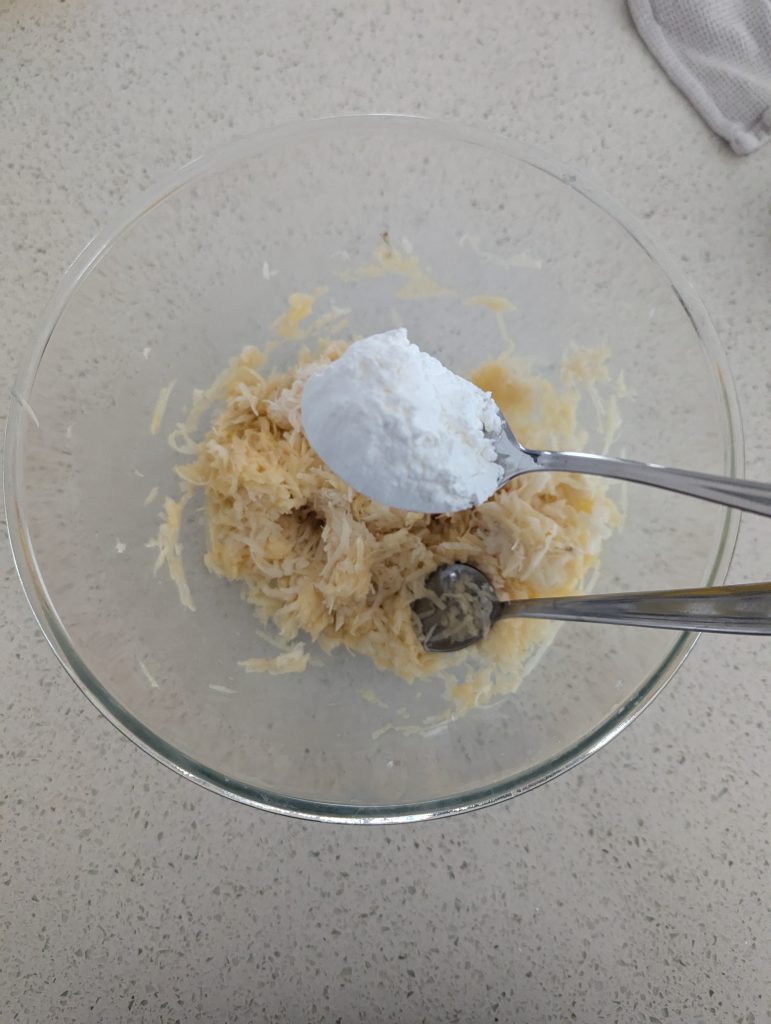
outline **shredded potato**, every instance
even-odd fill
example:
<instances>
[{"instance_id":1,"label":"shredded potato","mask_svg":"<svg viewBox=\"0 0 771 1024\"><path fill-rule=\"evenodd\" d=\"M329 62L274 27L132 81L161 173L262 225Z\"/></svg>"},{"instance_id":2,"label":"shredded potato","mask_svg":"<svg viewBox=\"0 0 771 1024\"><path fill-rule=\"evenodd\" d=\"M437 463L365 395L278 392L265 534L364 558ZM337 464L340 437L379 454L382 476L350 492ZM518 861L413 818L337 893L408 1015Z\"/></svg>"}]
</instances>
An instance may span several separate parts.
<instances>
[{"instance_id":1,"label":"shredded potato","mask_svg":"<svg viewBox=\"0 0 771 1024\"><path fill-rule=\"evenodd\" d=\"M176 384L176 380L172 380L170 384L162 389L160 393L153 412L150 429L151 434L157 434L160 429L168 404L171 394Z\"/></svg>"},{"instance_id":2,"label":"shredded potato","mask_svg":"<svg viewBox=\"0 0 771 1024\"><path fill-rule=\"evenodd\" d=\"M247 347L207 392L197 392L189 420L175 429L169 442L194 460L176 468L184 487L203 489L208 535L207 568L228 580L241 581L262 622L272 621L286 641L311 638L327 652L342 644L408 681L437 674L448 680L448 696L462 709L516 686L528 658L555 632L551 624L526 619L501 621L480 646L451 656L424 652L415 630L410 604L425 593L424 580L436 567L449 562L468 562L486 573L501 599L571 594L579 591L598 558L603 540L621 519L601 480L579 475L533 473L511 482L480 507L450 515L432 516L386 508L353 491L316 456L302 432L300 402L307 376L342 353L345 344L335 342L318 355L303 354L297 367L280 374L262 375L263 352ZM575 422L577 395L573 365L566 365L561 393L509 355L479 368L472 379L494 397L516 433L532 446L574 446L581 441ZM192 605L178 558L179 505L167 502L159 562L166 561L188 606ZM252 659L243 666L252 671L300 671L309 658L301 644L274 659ZM207 402L222 401L224 406L201 441L192 438Z\"/></svg>"},{"instance_id":3,"label":"shredded potato","mask_svg":"<svg viewBox=\"0 0 771 1024\"><path fill-rule=\"evenodd\" d=\"M157 538L149 543L148 547L157 547L159 552L152 572L157 573L165 564L170 576L177 588L181 604L191 611L196 611L187 581L182 556L183 547L179 540L183 512L192 494L191 488L187 486L178 502L168 497L164 499L163 520Z\"/></svg>"},{"instance_id":4,"label":"shredded potato","mask_svg":"<svg viewBox=\"0 0 771 1024\"><path fill-rule=\"evenodd\" d=\"M281 674L301 672L307 667L310 657L305 650L304 643L300 642L292 646L290 650L277 655L272 658L252 658L238 663L245 671L255 673Z\"/></svg>"}]
</instances>

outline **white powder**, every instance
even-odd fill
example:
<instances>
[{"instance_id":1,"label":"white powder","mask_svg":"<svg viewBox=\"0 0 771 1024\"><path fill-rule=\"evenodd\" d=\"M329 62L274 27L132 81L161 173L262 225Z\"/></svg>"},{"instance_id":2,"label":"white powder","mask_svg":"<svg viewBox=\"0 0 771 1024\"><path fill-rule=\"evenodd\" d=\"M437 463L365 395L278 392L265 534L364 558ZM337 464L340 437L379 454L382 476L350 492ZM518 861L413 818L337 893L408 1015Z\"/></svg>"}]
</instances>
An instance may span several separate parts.
<instances>
[{"instance_id":1,"label":"white powder","mask_svg":"<svg viewBox=\"0 0 771 1024\"><path fill-rule=\"evenodd\" d=\"M502 420L492 397L411 343L402 327L353 343L340 358L307 380L302 397L302 427L312 447L328 466L354 489L387 506L419 512L444 513L467 508L485 501L498 488L504 472L497 462L493 438L501 432Z\"/></svg>"}]
</instances>

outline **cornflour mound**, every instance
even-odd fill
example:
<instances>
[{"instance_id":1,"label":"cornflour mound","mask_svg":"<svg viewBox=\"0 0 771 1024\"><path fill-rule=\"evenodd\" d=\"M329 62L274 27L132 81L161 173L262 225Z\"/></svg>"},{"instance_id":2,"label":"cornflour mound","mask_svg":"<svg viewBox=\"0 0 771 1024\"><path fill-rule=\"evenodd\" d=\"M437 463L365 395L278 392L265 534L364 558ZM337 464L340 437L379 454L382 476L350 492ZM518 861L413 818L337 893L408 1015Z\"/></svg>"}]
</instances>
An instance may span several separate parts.
<instances>
[{"instance_id":1,"label":"cornflour mound","mask_svg":"<svg viewBox=\"0 0 771 1024\"><path fill-rule=\"evenodd\" d=\"M503 476L493 440L502 430L500 415L492 397L410 342L405 329L399 328L351 344L341 358L308 379L302 397L302 420L304 431L317 454L354 489L385 505L412 511L435 513L455 512L483 502L498 488Z\"/></svg>"}]
</instances>

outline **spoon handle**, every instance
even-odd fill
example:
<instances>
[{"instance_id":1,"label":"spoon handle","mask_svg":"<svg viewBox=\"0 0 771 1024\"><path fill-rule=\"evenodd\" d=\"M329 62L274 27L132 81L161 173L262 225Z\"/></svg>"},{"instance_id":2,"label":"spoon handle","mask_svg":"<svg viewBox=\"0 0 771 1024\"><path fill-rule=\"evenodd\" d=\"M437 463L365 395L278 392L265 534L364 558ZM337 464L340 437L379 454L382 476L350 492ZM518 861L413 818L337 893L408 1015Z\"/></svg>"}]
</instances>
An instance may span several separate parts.
<instances>
[{"instance_id":1,"label":"spoon handle","mask_svg":"<svg viewBox=\"0 0 771 1024\"><path fill-rule=\"evenodd\" d=\"M519 617L653 627L693 631L771 635L771 582L719 587L617 594L518 600L501 603L499 618Z\"/></svg>"},{"instance_id":2,"label":"spoon handle","mask_svg":"<svg viewBox=\"0 0 771 1024\"><path fill-rule=\"evenodd\" d=\"M559 471L590 474L644 484L687 495L742 510L767 516L771 515L771 484L750 481L664 467L656 465L590 454L528 450L527 454L532 457L535 469L547 471Z\"/></svg>"}]
</instances>

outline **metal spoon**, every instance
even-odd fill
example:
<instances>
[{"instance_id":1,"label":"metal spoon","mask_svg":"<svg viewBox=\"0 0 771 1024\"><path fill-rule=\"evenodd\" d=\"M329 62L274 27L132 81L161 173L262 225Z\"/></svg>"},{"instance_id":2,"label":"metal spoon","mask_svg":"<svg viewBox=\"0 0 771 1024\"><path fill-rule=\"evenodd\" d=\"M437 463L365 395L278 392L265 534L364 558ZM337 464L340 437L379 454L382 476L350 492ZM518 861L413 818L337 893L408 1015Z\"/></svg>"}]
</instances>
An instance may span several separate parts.
<instances>
[{"instance_id":1,"label":"metal spoon","mask_svg":"<svg viewBox=\"0 0 771 1024\"><path fill-rule=\"evenodd\" d=\"M412 606L424 648L429 651L447 653L461 650L483 639L492 626L501 618L520 617L653 627L682 630L765 635L771 634L771 583L603 595L530 599L500 602L487 577L471 565L456 563L439 567L425 580L429 595L414 602Z\"/></svg>"},{"instance_id":2,"label":"metal spoon","mask_svg":"<svg viewBox=\"0 0 771 1024\"><path fill-rule=\"evenodd\" d=\"M555 471L587 474L644 484L688 495L719 504L763 515L771 515L771 484L744 480L664 467L657 465L592 454L525 449L518 441L501 413L503 429L494 439L498 462L505 472L499 486L524 473L536 471Z\"/></svg>"}]
</instances>

